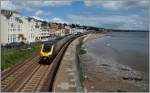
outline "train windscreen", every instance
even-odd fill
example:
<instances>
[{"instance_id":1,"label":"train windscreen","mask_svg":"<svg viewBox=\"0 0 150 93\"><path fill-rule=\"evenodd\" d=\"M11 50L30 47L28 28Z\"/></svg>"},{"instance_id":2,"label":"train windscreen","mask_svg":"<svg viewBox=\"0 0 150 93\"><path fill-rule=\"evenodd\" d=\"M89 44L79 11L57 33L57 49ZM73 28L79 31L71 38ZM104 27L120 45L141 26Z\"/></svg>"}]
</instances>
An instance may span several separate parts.
<instances>
[{"instance_id":1,"label":"train windscreen","mask_svg":"<svg viewBox=\"0 0 150 93\"><path fill-rule=\"evenodd\" d=\"M43 48L43 52L50 52L51 50L52 45L51 47L51 45L47 45L45 44Z\"/></svg>"}]
</instances>

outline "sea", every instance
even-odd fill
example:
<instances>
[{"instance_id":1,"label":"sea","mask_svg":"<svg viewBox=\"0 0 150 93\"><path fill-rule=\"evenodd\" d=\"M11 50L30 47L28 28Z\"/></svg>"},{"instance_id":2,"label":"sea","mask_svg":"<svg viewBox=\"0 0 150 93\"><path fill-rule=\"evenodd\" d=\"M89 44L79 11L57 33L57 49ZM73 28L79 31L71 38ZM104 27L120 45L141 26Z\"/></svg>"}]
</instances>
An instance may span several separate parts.
<instances>
[{"instance_id":1,"label":"sea","mask_svg":"<svg viewBox=\"0 0 150 93\"><path fill-rule=\"evenodd\" d=\"M128 66L133 69L138 71L143 72L147 74L148 77L149 73L149 32L110 32L112 33L107 33L106 35L91 42L89 42L85 43L86 47L89 51L89 52L93 52L98 58L101 55L103 55L109 59L111 57L115 58L117 62L118 62L127 66Z\"/></svg>"}]
</instances>

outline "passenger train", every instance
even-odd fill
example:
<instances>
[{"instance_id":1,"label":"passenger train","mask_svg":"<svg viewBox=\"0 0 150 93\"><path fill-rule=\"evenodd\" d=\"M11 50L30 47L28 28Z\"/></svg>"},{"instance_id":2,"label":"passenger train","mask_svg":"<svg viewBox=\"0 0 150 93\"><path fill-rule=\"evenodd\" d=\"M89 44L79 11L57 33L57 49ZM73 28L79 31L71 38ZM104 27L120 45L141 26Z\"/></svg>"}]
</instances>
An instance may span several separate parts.
<instances>
[{"instance_id":1,"label":"passenger train","mask_svg":"<svg viewBox=\"0 0 150 93\"><path fill-rule=\"evenodd\" d=\"M43 43L40 51L40 59L39 63L42 64L46 63L44 64L50 64L54 58L58 53L63 45L69 40L71 40L69 39L76 37L73 35L68 35L68 36L56 38L56 39L44 42L44 45Z\"/></svg>"}]
</instances>

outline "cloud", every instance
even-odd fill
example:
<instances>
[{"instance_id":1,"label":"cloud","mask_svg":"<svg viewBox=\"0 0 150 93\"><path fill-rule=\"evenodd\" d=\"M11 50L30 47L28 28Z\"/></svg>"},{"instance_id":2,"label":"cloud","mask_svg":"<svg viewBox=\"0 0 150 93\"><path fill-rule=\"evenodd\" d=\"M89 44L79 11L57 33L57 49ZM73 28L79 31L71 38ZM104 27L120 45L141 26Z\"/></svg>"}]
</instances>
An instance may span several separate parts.
<instances>
[{"instance_id":1,"label":"cloud","mask_svg":"<svg viewBox=\"0 0 150 93\"><path fill-rule=\"evenodd\" d=\"M46 19L36 16L32 16L30 17L34 18L38 20L45 21L50 22L48 21L50 20Z\"/></svg>"},{"instance_id":2,"label":"cloud","mask_svg":"<svg viewBox=\"0 0 150 93\"><path fill-rule=\"evenodd\" d=\"M71 5L72 3L73 2L69 0L65 1L33 1L25 0L27 1L23 0L14 0L10 1L1 1L1 8L4 9L17 10L24 9L30 11L32 11L40 8L43 7L47 6L56 7L67 5Z\"/></svg>"},{"instance_id":3,"label":"cloud","mask_svg":"<svg viewBox=\"0 0 150 93\"><path fill-rule=\"evenodd\" d=\"M42 10L38 10L35 12L35 16L41 17L44 16L50 16L52 14L48 11L49 12L45 12Z\"/></svg>"},{"instance_id":4,"label":"cloud","mask_svg":"<svg viewBox=\"0 0 150 93\"><path fill-rule=\"evenodd\" d=\"M62 23L74 23L87 25L112 28L125 29L148 29L148 8L149 0L106 0L83 0L84 4L89 7L91 7L89 10L93 8L94 7L103 8L111 10L108 14L104 11L99 11L99 13L94 11L90 11L86 10L81 12L82 11L75 11L75 14L66 13L66 15L68 15L65 19L65 20L60 17L59 19L56 15L56 17L50 20L50 21ZM43 19L41 18L48 18L48 16L53 13L47 11L41 10L46 7L47 9L51 7L60 7L60 12L61 10L61 6L71 5L71 4L76 1L71 0L55 1L39 1L17 0L14 0L10 1L1 1L1 9L4 9L15 10L23 12L24 10L31 11L34 13L35 13L33 17L37 19L43 20L47 20L48 19ZM77 14L77 12L80 12L80 14ZM118 15L113 15L115 14L120 14ZM101 13L101 15L98 14ZM90 13L85 13L88 12Z\"/></svg>"},{"instance_id":5,"label":"cloud","mask_svg":"<svg viewBox=\"0 0 150 93\"><path fill-rule=\"evenodd\" d=\"M58 18L54 17L56 18L51 19L51 22L64 23L68 23L66 24L70 23L62 19Z\"/></svg>"},{"instance_id":6,"label":"cloud","mask_svg":"<svg viewBox=\"0 0 150 93\"><path fill-rule=\"evenodd\" d=\"M42 2L44 3L44 5L54 6L58 6L71 5L73 1L69 0L64 1L66 0L62 1L64 0L60 1L46 1Z\"/></svg>"},{"instance_id":7,"label":"cloud","mask_svg":"<svg viewBox=\"0 0 150 93\"><path fill-rule=\"evenodd\" d=\"M93 6L106 8L114 10L120 10L125 9L123 10L134 9L148 9L149 1L150 0L108 0L110 1L105 0L101 1L103 0L94 0L96 1L85 0L84 2L86 6L92 7Z\"/></svg>"},{"instance_id":8,"label":"cloud","mask_svg":"<svg viewBox=\"0 0 150 93\"><path fill-rule=\"evenodd\" d=\"M19 8L15 5L10 1L1 1L1 9L13 10L17 10Z\"/></svg>"},{"instance_id":9,"label":"cloud","mask_svg":"<svg viewBox=\"0 0 150 93\"><path fill-rule=\"evenodd\" d=\"M43 16L44 14L45 13L41 10L37 10L39 11L36 11L35 15L38 16Z\"/></svg>"},{"instance_id":10,"label":"cloud","mask_svg":"<svg viewBox=\"0 0 150 93\"><path fill-rule=\"evenodd\" d=\"M130 15L126 16L122 15L99 15L95 16L81 15L69 15L67 19L68 19L67 21L71 22L69 23L74 23L84 25L94 26L101 27L117 29L123 29L138 30L147 30L148 28L148 17L146 18L141 17L143 16L135 15Z\"/></svg>"}]
</instances>

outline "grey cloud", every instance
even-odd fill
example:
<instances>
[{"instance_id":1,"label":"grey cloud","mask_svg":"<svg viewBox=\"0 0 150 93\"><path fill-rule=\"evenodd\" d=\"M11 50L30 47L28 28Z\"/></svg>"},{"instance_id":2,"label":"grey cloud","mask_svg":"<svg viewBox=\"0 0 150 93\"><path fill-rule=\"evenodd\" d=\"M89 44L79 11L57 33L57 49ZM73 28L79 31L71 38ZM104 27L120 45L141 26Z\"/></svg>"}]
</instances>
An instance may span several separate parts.
<instances>
[{"instance_id":1,"label":"grey cloud","mask_svg":"<svg viewBox=\"0 0 150 93\"><path fill-rule=\"evenodd\" d=\"M92 1L88 0L89 1L85 0L84 2L86 6L90 6L95 7L96 6L97 7L101 7L110 9L115 10L121 10L136 9L148 9L149 4L149 0L107 0L109 1L105 0L96 0Z\"/></svg>"},{"instance_id":2,"label":"grey cloud","mask_svg":"<svg viewBox=\"0 0 150 93\"><path fill-rule=\"evenodd\" d=\"M19 10L23 9L31 11L38 9L45 6L60 7L58 6L71 5L72 3L72 1L71 0L63 1L36 1L22 0L15 0L17 1L13 0L11 1L1 1L1 8L3 9L7 9L8 8L12 10L12 9L15 10Z\"/></svg>"},{"instance_id":3,"label":"grey cloud","mask_svg":"<svg viewBox=\"0 0 150 93\"><path fill-rule=\"evenodd\" d=\"M39 10L34 14L37 16L43 16L44 14L45 13L41 10Z\"/></svg>"},{"instance_id":4,"label":"grey cloud","mask_svg":"<svg viewBox=\"0 0 150 93\"><path fill-rule=\"evenodd\" d=\"M148 18L143 18L142 16L136 15L125 16L113 15L104 15L106 16L102 15L93 16L81 15L69 15L67 19L69 19L66 21L69 21L71 23L75 23L85 25L95 26L102 27L117 29L124 29L139 30L147 30L148 28Z\"/></svg>"},{"instance_id":5,"label":"grey cloud","mask_svg":"<svg viewBox=\"0 0 150 93\"><path fill-rule=\"evenodd\" d=\"M42 10L38 10L35 12L35 16L39 17L42 16L50 16L52 14L49 12L45 12Z\"/></svg>"},{"instance_id":6,"label":"grey cloud","mask_svg":"<svg viewBox=\"0 0 150 93\"><path fill-rule=\"evenodd\" d=\"M1 9L14 10L18 10L19 8L19 6L15 5L10 1L1 1Z\"/></svg>"}]
</instances>

